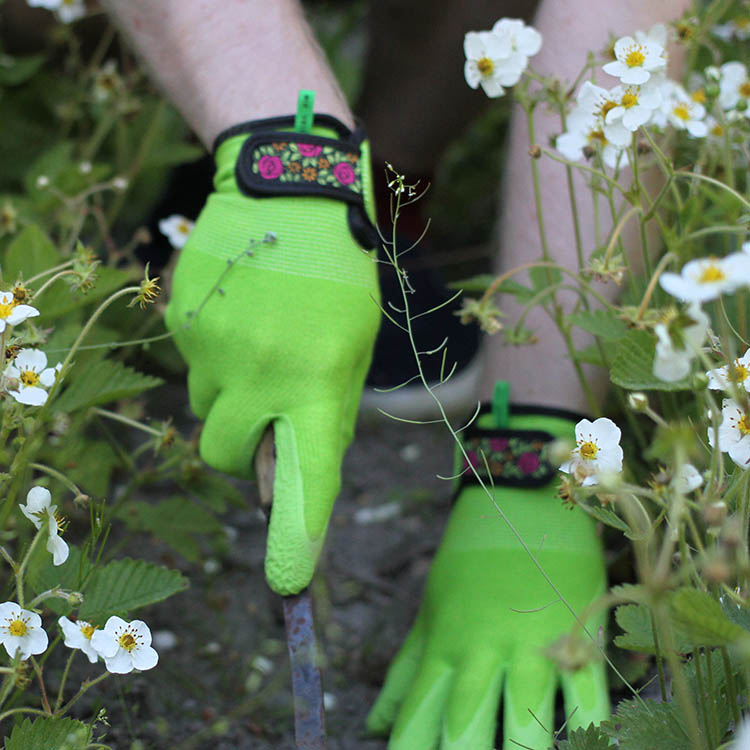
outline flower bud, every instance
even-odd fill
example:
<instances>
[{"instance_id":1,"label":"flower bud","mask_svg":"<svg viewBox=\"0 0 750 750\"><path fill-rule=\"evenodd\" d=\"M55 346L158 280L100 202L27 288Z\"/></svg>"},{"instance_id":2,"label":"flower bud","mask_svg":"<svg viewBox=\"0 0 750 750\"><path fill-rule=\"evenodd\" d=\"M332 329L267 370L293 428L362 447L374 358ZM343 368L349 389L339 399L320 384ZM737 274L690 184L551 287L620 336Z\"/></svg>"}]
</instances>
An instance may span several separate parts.
<instances>
[{"instance_id":1,"label":"flower bud","mask_svg":"<svg viewBox=\"0 0 750 750\"><path fill-rule=\"evenodd\" d=\"M641 392L634 392L629 394L628 399L628 405L633 411L642 412L648 408L649 404L647 396Z\"/></svg>"},{"instance_id":2,"label":"flower bud","mask_svg":"<svg viewBox=\"0 0 750 750\"><path fill-rule=\"evenodd\" d=\"M542 155L541 147L537 144L535 144L530 147L528 152L530 157L534 159L539 159Z\"/></svg>"},{"instance_id":3,"label":"flower bud","mask_svg":"<svg viewBox=\"0 0 750 750\"><path fill-rule=\"evenodd\" d=\"M704 74L707 81L716 82L720 81L721 77L721 73L720 69L716 66L709 66L704 69Z\"/></svg>"},{"instance_id":4,"label":"flower bud","mask_svg":"<svg viewBox=\"0 0 750 750\"><path fill-rule=\"evenodd\" d=\"M50 182L48 177L45 175L39 175L36 181L36 187L39 189L44 189L49 186Z\"/></svg>"},{"instance_id":5,"label":"flower bud","mask_svg":"<svg viewBox=\"0 0 750 750\"><path fill-rule=\"evenodd\" d=\"M721 501L708 504L703 510L703 518L708 527L714 527L721 526L724 522L727 516L727 505L722 501Z\"/></svg>"},{"instance_id":6,"label":"flower bud","mask_svg":"<svg viewBox=\"0 0 750 750\"><path fill-rule=\"evenodd\" d=\"M68 604L75 608L80 606L84 602L84 597L81 592L73 591L69 591L65 597Z\"/></svg>"},{"instance_id":7,"label":"flower bud","mask_svg":"<svg viewBox=\"0 0 750 750\"><path fill-rule=\"evenodd\" d=\"M706 373L702 372L696 372L693 376L692 381L692 385L694 390L698 391L702 391L706 389L708 385L708 377Z\"/></svg>"},{"instance_id":8,"label":"flower bud","mask_svg":"<svg viewBox=\"0 0 750 750\"><path fill-rule=\"evenodd\" d=\"M730 581L732 576L732 569L728 562L720 556L704 561L703 570L703 574L708 581L715 583L726 583Z\"/></svg>"},{"instance_id":9,"label":"flower bud","mask_svg":"<svg viewBox=\"0 0 750 750\"><path fill-rule=\"evenodd\" d=\"M122 191L126 190L129 184L129 180L123 176L119 176L114 178L112 182L112 186L115 190Z\"/></svg>"}]
</instances>

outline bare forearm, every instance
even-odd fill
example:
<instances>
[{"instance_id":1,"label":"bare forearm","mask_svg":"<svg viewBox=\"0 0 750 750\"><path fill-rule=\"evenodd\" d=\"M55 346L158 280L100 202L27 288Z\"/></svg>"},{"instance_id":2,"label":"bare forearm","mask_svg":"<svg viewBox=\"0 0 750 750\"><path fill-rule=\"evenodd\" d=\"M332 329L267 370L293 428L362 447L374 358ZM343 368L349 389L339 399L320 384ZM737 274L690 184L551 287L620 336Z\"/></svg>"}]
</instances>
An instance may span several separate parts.
<instances>
[{"instance_id":1,"label":"bare forearm","mask_svg":"<svg viewBox=\"0 0 750 750\"><path fill-rule=\"evenodd\" d=\"M328 112L351 126L351 113L307 25L297 0L156 0L104 0L104 4L145 63L153 78L179 110L204 143L209 146L219 132L239 122L294 112L298 91L303 88L316 90L316 111Z\"/></svg>"},{"instance_id":2,"label":"bare forearm","mask_svg":"<svg viewBox=\"0 0 750 750\"><path fill-rule=\"evenodd\" d=\"M607 14L591 13L584 0L566 3L546 1L542 5L534 24L544 37L543 49L532 61L534 69L544 75L554 75L569 82L573 81L582 68L589 50L599 53L607 46L610 32L617 38L675 18L688 6L687 0L669 0L665 3L625 2L610 4ZM588 413L593 409L585 398L569 356L567 346L554 324L540 308L527 317L527 326L535 331L539 341L535 345L516 348L501 345L497 337L489 341L484 389L487 396L495 379L501 377L510 381L514 400L553 406L562 406ZM513 115L502 199L497 272L501 273L541 258L541 246L532 180L527 123L524 113L518 108ZM542 212L551 259L573 271L579 266L566 172L563 166L544 156L537 163L540 176ZM590 192L581 176L574 179L584 258L588 258L601 238L594 237L594 209ZM535 142L546 147L550 138L561 132L560 119L541 106L534 111ZM601 397L607 385L603 370L585 369L586 379L597 396ZM625 244L635 258L640 256L637 222L633 222L624 235ZM521 311L504 295L501 305L511 326ZM608 206L602 205L600 231L605 237L612 225L607 220ZM597 83L609 89L618 81L600 71ZM599 291L612 300L616 295L617 288L611 283ZM575 342L578 349L591 341L582 336Z\"/></svg>"}]
</instances>

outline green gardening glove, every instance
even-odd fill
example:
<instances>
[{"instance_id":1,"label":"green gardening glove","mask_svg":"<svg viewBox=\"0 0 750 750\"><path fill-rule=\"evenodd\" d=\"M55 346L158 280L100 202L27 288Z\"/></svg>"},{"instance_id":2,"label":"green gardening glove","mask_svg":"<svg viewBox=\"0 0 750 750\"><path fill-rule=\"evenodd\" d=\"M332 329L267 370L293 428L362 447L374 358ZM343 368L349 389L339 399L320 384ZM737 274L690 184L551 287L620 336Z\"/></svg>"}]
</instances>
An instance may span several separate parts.
<instances>
[{"instance_id":1,"label":"green gardening glove","mask_svg":"<svg viewBox=\"0 0 750 750\"><path fill-rule=\"evenodd\" d=\"M577 671L560 670L545 651L573 629L574 618L535 566L472 475L466 473L440 547L433 562L416 622L389 670L381 693L367 720L368 731L379 734L390 732L389 750L493 750L499 705L503 705L503 749L512 750L522 747L543 750L552 746L554 699L558 686L562 687L569 730L609 716L607 681L602 661L591 661ZM555 468L546 463L543 447L555 437L574 437L574 422L562 412L528 413L514 409L507 430L492 429L493 415L486 415L461 435L471 461L487 479L480 448L494 477L493 497L573 609L579 614L606 589L602 549L592 520L577 509L567 510L556 496ZM585 623L596 639L605 620L601 614Z\"/></svg>"},{"instance_id":2,"label":"green gardening glove","mask_svg":"<svg viewBox=\"0 0 750 750\"><path fill-rule=\"evenodd\" d=\"M316 115L311 133L293 132L294 117L281 117L244 124L228 130L217 139L215 186L181 254L174 274L166 321L189 368L188 384L191 409L205 423L200 440L200 454L209 465L238 477L251 477L254 451L268 424L274 427L276 455L274 498L267 541L266 576L270 587L281 594L296 594L309 583L322 545L333 502L339 490L341 458L351 440L361 392L379 322L377 273L374 252L377 235L369 219L374 215L368 145L360 133L352 133L332 116Z\"/></svg>"}]
</instances>

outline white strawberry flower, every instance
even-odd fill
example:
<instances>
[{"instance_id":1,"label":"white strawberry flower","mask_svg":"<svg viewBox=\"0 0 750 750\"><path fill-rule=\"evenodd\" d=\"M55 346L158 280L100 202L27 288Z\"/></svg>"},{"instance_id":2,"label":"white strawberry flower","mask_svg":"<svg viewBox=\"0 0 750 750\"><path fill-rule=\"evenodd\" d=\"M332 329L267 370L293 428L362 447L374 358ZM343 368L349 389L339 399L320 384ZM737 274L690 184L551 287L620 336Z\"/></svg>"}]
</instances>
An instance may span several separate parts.
<instances>
[{"instance_id":1,"label":"white strawberry flower","mask_svg":"<svg viewBox=\"0 0 750 750\"><path fill-rule=\"evenodd\" d=\"M130 673L133 669L144 671L155 667L158 662L158 654L151 646L152 637L150 630L144 621L134 620L129 623L117 616L112 616L107 621L103 629L94 632L91 638L91 644L94 650L104 659L106 668L109 672L121 674Z\"/></svg>"},{"instance_id":2,"label":"white strawberry flower","mask_svg":"<svg viewBox=\"0 0 750 750\"><path fill-rule=\"evenodd\" d=\"M621 121L622 126L632 133L642 126L648 123L654 112L662 102L662 97L659 87L651 82L642 86L637 85L617 86L609 92L610 98L615 102L615 106L608 109L606 113L605 121L609 126Z\"/></svg>"},{"instance_id":3,"label":"white strawberry flower","mask_svg":"<svg viewBox=\"0 0 750 750\"><path fill-rule=\"evenodd\" d=\"M747 105L750 101L750 81L747 67L739 61L731 61L723 64L720 68L719 95L718 99L719 103L724 110L734 110L741 101Z\"/></svg>"},{"instance_id":4,"label":"white strawberry flower","mask_svg":"<svg viewBox=\"0 0 750 750\"><path fill-rule=\"evenodd\" d=\"M722 403L722 421L717 431L712 427L708 427L707 434L709 445L718 448L721 452L728 453L734 463L744 469L750 468L750 417L739 403L730 398L725 398Z\"/></svg>"},{"instance_id":5,"label":"white strawberry flower","mask_svg":"<svg viewBox=\"0 0 750 750\"><path fill-rule=\"evenodd\" d=\"M184 247L194 227L194 222L181 215L172 215L159 221L159 230L166 236L173 248L180 249Z\"/></svg>"},{"instance_id":6,"label":"white strawberry flower","mask_svg":"<svg viewBox=\"0 0 750 750\"><path fill-rule=\"evenodd\" d=\"M664 48L651 38L643 35L640 40L628 36L618 39L613 47L616 60L602 66L605 72L618 78L626 85L640 85L645 83L651 78L652 74L664 69L666 62L664 56Z\"/></svg>"},{"instance_id":7,"label":"white strawberry flower","mask_svg":"<svg viewBox=\"0 0 750 750\"><path fill-rule=\"evenodd\" d=\"M736 359L731 363L707 372L708 382L708 388L714 390L729 390L733 384L743 388L750 393L750 349L748 349L742 357Z\"/></svg>"},{"instance_id":8,"label":"white strawberry flower","mask_svg":"<svg viewBox=\"0 0 750 750\"><path fill-rule=\"evenodd\" d=\"M21 304L16 303L12 292L0 292L0 332L4 331L7 326L13 326L17 325L31 317L39 316L39 310L29 305Z\"/></svg>"},{"instance_id":9,"label":"white strawberry flower","mask_svg":"<svg viewBox=\"0 0 750 750\"><path fill-rule=\"evenodd\" d=\"M42 626L41 618L38 614L24 609L14 602L0 603L0 641L11 658L18 656L21 660L26 660L30 656L44 652L48 644L48 637Z\"/></svg>"},{"instance_id":10,"label":"white strawberry flower","mask_svg":"<svg viewBox=\"0 0 750 750\"><path fill-rule=\"evenodd\" d=\"M5 377L12 380L17 381L17 388L8 391L9 395L20 403L28 405L43 405L47 400L47 389L53 385L56 377L62 365L58 363L54 368L47 368L47 357L42 351L34 349L22 349L8 366L5 371Z\"/></svg>"},{"instance_id":11,"label":"white strawberry flower","mask_svg":"<svg viewBox=\"0 0 750 750\"><path fill-rule=\"evenodd\" d=\"M621 431L613 421L603 417L592 422L586 419L579 421L575 428L576 446L569 460L560 466L560 470L571 475L584 486L597 484L600 476L622 471L623 453L620 445Z\"/></svg>"},{"instance_id":12,"label":"white strawberry flower","mask_svg":"<svg viewBox=\"0 0 750 750\"><path fill-rule=\"evenodd\" d=\"M87 11L84 0L27 0L29 6L34 7L41 7L55 12L60 21L64 23L70 23L86 15Z\"/></svg>"},{"instance_id":13,"label":"white strawberry flower","mask_svg":"<svg viewBox=\"0 0 750 750\"><path fill-rule=\"evenodd\" d=\"M62 528L62 524L56 513L57 505L51 505L51 494L45 487L35 486L27 493L26 505L19 504L22 512L34 525L39 531L45 523L49 532L49 536L46 548L53 556L53 564L58 567L67 560L69 553L68 544L58 535Z\"/></svg>"},{"instance_id":14,"label":"white strawberry flower","mask_svg":"<svg viewBox=\"0 0 750 750\"><path fill-rule=\"evenodd\" d=\"M58 621L64 637L64 645L72 649L77 649L82 651L91 663L97 663L99 656L98 652L93 647L91 643L92 636L96 632L97 628L87 621L80 619L74 622L65 616L61 616Z\"/></svg>"},{"instance_id":15,"label":"white strawberry flower","mask_svg":"<svg viewBox=\"0 0 750 750\"><path fill-rule=\"evenodd\" d=\"M654 376L666 382L674 382L680 380L689 374L692 362L699 353L707 334L710 321L708 317L700 308L698 304L694 303L688 307L687 313L691 323L676 331L664 323L657 324L654 329L657 339L653 370Z\"/></svg>"},{"instance_id":16,"label":"white strawberry flower","mask_svg":"<svg viewBox=\"0 0 750 750\"><path fill-rule=\"evenodd\" d=\"M693 260L685 264L679 274L671 272L662 273L659 279L660 286L668 293L686 302L702 302L714 299L725 293L731 293L741 286L750 284L750 254L738 252L722 258L711 257Z\"/></svg>"},{"instance_id":17,"label":"white strawberry flower","mask_svg":"<svg viewBox=\"0 0 750 750\"><path fill-rule=\"evenodd\" d=\"M542 36L537 30L518 19L502 18L493 25L492 32L498 35L507 37L510 41L513 54L522 56L521 68L525 69L528 63L528 58L537 54L541 48L542 42Z\"/></svg>"},{"instance_id":18,"label":"white strawberry flower","mask_svg":"<svg viewBox=\"0 0 750 750\"><path fill-rule=\"evenodd\" d=\"M700 487L703 483L703 478L699 471L690 463L686 463L681 465L673 477L670 484L676 491L682 494L686 494Z\"/></svg>"},{"instance_id":19,"label":"white strawberry flower","mask_svg":"<svg viewBox=\"0 0 750 750\"><path fill-rule=\"evenodd\" d=\"M494 98L504 95L505 87L515 85L521 77L524 65L524 55L514 54L510 37L496 34L490 31L467 32L464 39L464 50L466 58L464 69L465 80L470 87L475 89L481 86L488 97Z\"/></svg>"}]
</instances>

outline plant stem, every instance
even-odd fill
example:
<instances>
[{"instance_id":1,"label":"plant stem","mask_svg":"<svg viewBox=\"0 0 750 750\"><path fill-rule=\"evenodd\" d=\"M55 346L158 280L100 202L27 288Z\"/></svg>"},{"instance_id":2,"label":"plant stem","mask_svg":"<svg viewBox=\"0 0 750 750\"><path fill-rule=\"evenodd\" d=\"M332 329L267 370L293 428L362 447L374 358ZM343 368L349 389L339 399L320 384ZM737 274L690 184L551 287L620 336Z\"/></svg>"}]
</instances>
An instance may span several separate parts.
<instances>
[{"instance_id":1,"label":"plant stem","mask_svg":"<svg viewBox=\"0 0 750 750\"><path fill-rule=\"evenodd\" d=\"M662 702L667 702L668 698L667 695L661 650L659 643L658 631L656 627L656 623L654 618L653 611L649 610L655 647L655 654Z\"/></svg>"},{"instance_id":2,"label":"plant stem","mask_svg":"<svg viewBox=\"0 0 750 750\"><path fill-rule=\"evenodd\" d=\"M72 649L69 657L67 661L62 675L57 699L55 705L54 712L57 713L62 703L63 694L65 685L71 665L78 649Z\"/></svg>"},{"instance_id":3,"label":"plant stem","mask_svg":"<svg viewBox=\"0 0 750 750\"><path fill-rule=\"evenodd\" d=\"M84 695L87 690L99 683L108 677L110 673L106 671L92 681L84 681L78 691L69 702L62 707L54 712L54 716L62 716Z\"/></svg>"}]
</instances>

